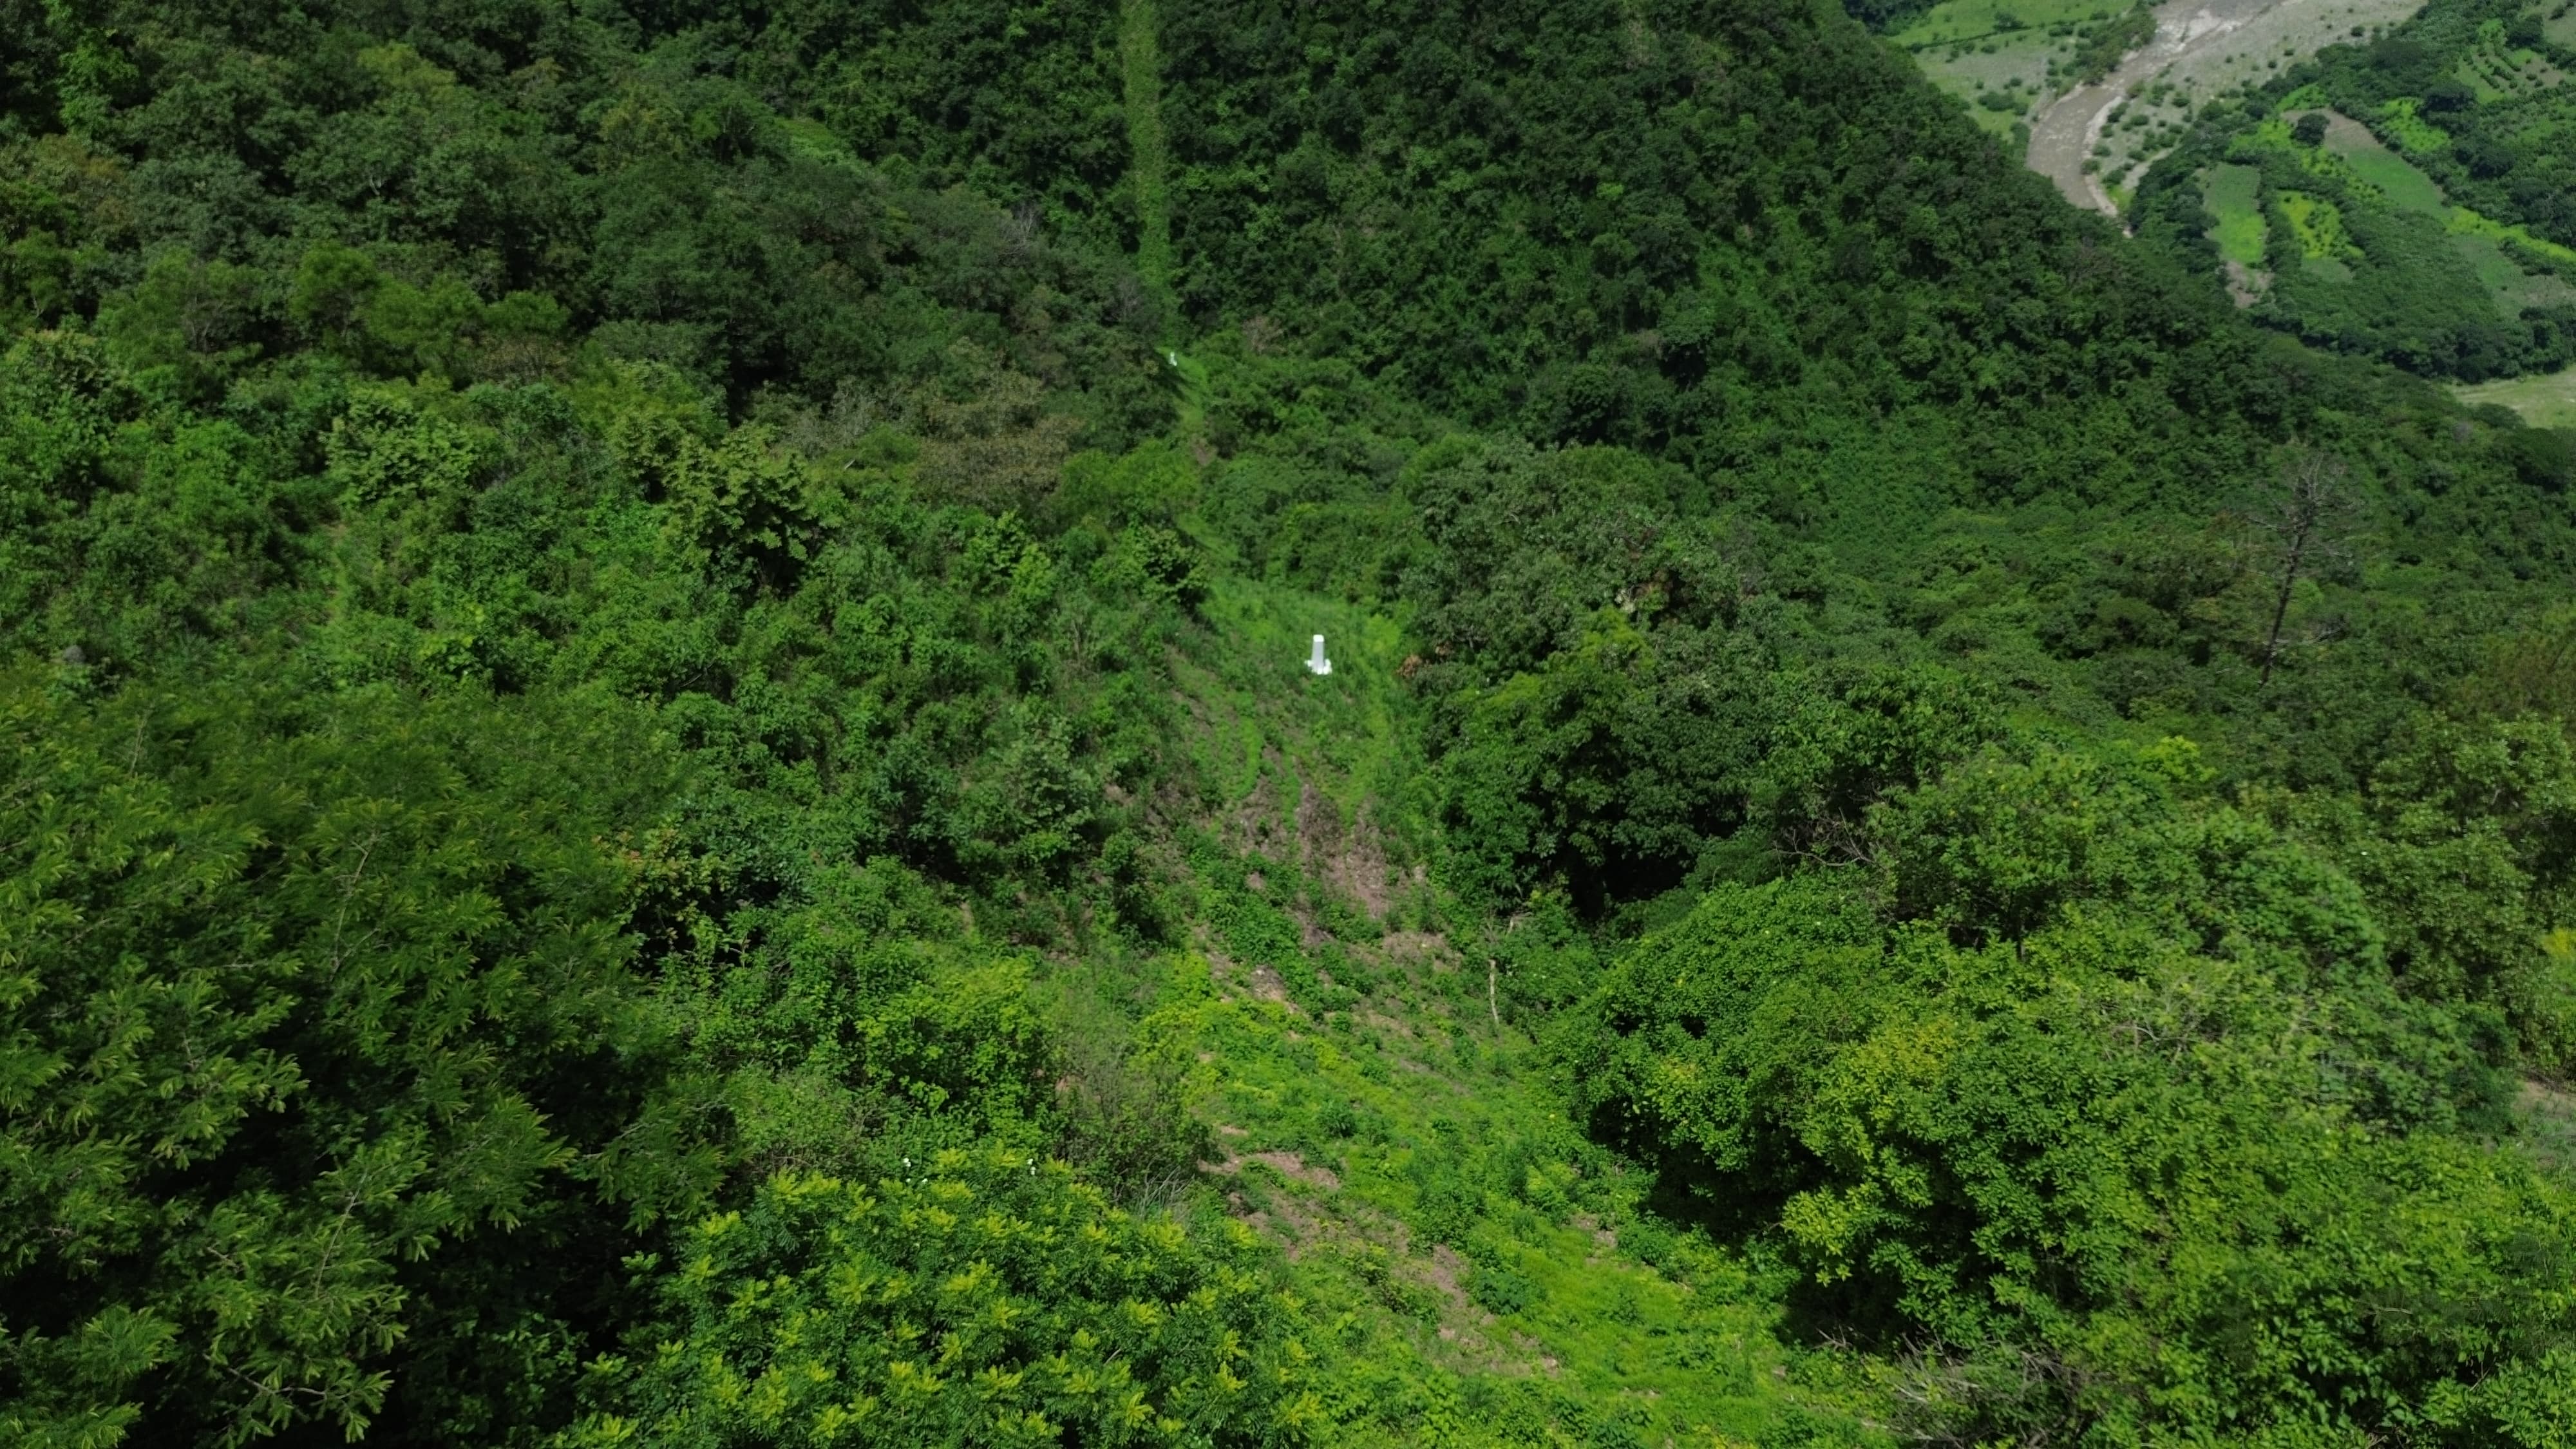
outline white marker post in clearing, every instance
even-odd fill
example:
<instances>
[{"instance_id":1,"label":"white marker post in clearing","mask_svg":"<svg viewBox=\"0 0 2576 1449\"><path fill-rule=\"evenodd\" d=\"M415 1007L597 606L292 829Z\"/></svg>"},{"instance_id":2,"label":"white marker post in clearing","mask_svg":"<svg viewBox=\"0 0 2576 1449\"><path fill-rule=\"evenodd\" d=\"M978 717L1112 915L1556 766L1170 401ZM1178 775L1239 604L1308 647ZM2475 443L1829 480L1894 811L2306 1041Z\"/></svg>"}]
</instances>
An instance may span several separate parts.
<instances>
[{"instance_id":1,"label":"white marker post in clearing","mask_svg":"<svg viewBox=\"0 0 2576 1449\"><path fill-rule=\"evenodd\" d=\"M1307 665L1311 673L1320 676L1332 674L1332 663L1326 656L1324 635L1319 634L1312 636L1311 653Z\"/></svg>"}]
</instances>

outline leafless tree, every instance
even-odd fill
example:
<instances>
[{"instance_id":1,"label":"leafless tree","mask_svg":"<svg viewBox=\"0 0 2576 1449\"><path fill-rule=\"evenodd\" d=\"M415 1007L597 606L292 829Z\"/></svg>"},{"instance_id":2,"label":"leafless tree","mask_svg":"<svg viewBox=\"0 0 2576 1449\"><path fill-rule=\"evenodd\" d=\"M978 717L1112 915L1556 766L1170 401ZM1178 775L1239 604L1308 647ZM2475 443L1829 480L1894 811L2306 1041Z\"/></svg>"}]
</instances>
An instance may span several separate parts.
<instances>
[{"instance_id":1,"label":"leafless tree","mask_svg":"<svg viewBox=\"0 0 2576 1449\"><path fill-rule=\"evenodd\" d=\"M2360 509L2349 484L2349 470L2341 459L2325 453L2305 451L2293 456L2284 467L2272 509L2262 525L2272 534L2279 559L2278 584L2262 658L2261 685L2267 689L2281 652L2283 633L2296 583L2347 556Z\"/></svg>"}]
</instances>

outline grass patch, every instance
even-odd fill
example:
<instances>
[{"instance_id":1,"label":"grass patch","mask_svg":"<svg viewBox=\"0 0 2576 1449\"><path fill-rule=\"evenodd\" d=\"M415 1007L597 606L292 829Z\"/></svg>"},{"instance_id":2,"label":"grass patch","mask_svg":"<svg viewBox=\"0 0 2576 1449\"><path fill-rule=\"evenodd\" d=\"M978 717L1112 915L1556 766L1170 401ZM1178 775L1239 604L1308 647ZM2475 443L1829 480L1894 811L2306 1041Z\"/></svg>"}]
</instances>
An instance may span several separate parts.
<instances>
[{"instance_id":1,"label":"grass patch","mask_svg":"<svg viewBox=\"0 0 2576 1449\"><path fill-rule=\"evenodd\" d=\"M2509 241L2553 261L2576 267L2576 250L2530 233L2523 227L2497 221L2466 207L2451 209L2448 219L2449 229L2456 234L2478 235L2502 242Z\"/></svg>"},{"instance_id":2,"label":"grass patch","mask_svg":"<svg viewBox=\"0 0 2576 1449\"><path fill-rule=\"evenodd\" d=\"M2537 52L2510 47L2506 41L2506 25L2501 19L2490 18L2480 25L2476 43L2463 57L2453 73L2472 87L2482 104L2540 93L2565 78Z\"/></svg>"},{"instance_id":3,"label":"grass patch","mask_svg":"<svg viewBox=\"0 0 2576 1449\"><path fill-rule=\"evenodd\" d=\"M2544 11L2544 35L2554 45L2576 49L2576 9L2562 4L2551 4Z\"/></svg>"},{"instance_id":4,"label":"grass patch","mask_svg":"<svg viewBox=\"0 0 2576 1449\"><path fill-rule=\"evenodd\" d=\"M1645 1183L1582 1141L1553 1101L1528 1087L1527 1039L1443 1006L1440 966L1388 974L1360 1009L1315 1020L1283 1003L1224 994L1194 962L1178 973L1181 989L1199 998L1162 1018L1225 1064L1226 1077L1211 1105L1233 1170L1224 1174L1231 1210L1287 1249L1295 1289L1331 1324L1335 1379L1366 1394L1382 1418L1351 1442L1394 1442L1399 1425L1459 1415L1450 1432L1419 1434L1423 1442L1479 1444L1504 1423L1526 1438L1545 1421L1568 1432L1556 1443L1760 1442L1813 1411L1814 1392L1792 1387L1793 1369L1821 1366L1770 1331L1778 1309L1739 1258L1633 1211ZM1604 1425L1563 1422L1585 1404L1618 1405L1633 1439L1592 1438Z\"/></svg>"},{"instance_id":5,"label":"grass patch","mask_svg":"<svg viewBox=\"0 0 2576 1449\"><path fill-rule=\"evenodd\" d=\"M1892 38L1902 47L1916 49L2034 31L2044 34L2048 27L2079 24L2115 16L2130 8L2124 0L1948 0L1930 10Z\"/></svg>"},{"instance_id":6,"label":"grass patch","mask_svg":"<svg viewBox=\"0 0 2576 1449\"><path fill-rule=\"evenodd\" d=\"M2357 176L2399 209L2440 216L2448 210L2447 200L2438 184L2430 177L2358 124L2348 123L2331 126L2325 145Z\"/></svg>"},{"instance_id":7,"label":"grass patch","mask_svg":"<svg viewBox=\"0 0 2576 1449\"><path fill-rule=\"evenodd\" d=\"M1157 961L1144 981L1149 1029L1184 1044L1200 1065L1193 1088L1221 1159L1205 1176L1233 1215L1285 1249L1292 1286L1327 1331L1316 1345L1352 1443L1475 1445L1502 1442L1744 1444L1829 1425L1833 1444L1867 1444L1860 1387L1832 1360L1777 1335L1779 1284L1730 1251L1647 1211L1648 1178L1587 1141L1555 1095L1507 992L1495 1009L1482 956L1444 936L1432 890L1410 868L1430 842L1406 839L1424 804L1395 621L1357 605L1230 575L1219 578L1203 612L1223 648L1186 648L1174 681L1188 704L1202 827L1187 856L1207 940ZM1356 855L1390 881L1393 898L1375 905L1350 889ZM1326 633L1334 674L1304 672L1308 636Z\"/></svg>"},{"instance_id":8,"label":"grass patch","mask_svg":"<svg viewBox=\"0 0 2576 1449\"><path fill-rule=\"evenodd\" d=\"M2260 171L2255 167L2220 163L2203 174L2204 203L2217 222L2209 234L2224 258L2248 268L2259 267L2264 260L2269 231L2260 206Z\"/></svg>"},{"instance_id":9,"label":"grass patch","mask_svg":"<svg viewBox=\"0 0 2576 1449\"><path fill-rule=\"evenodd\" d=\"M1209 625L1228 645L1182 665L1183 686L1204 725L1193 741L1200 775L1232 803L1259 791L1265 773L1282 770L1333 797L1349 811L1365 800L1401 801L1409 798L1413 764L1399 681L1401 628L1393 619L1347 602L1257 581L1223 578L1202 608ZM1305 669L1311 635L1323 632L1335 672L1315 677ZM1300 791L1291 788L1281 809L1294 812Z\"/></svg>"},{"instance_id":10,"label":"grass patch","mask_svg":"<svg viewBox=\"0 0 2576 1449\"><path fill-rule=\"evenodd\" d=\"M2454 247L2467 261L2494 301L2498 317L2505 320L2517 319L2526 308L2558 306L2576 302L2576 289L2554 275L2529 273L2508 253L2494 235L2455 228L2449 238Z\"/></svg>"},{"instance_id":11,"label":"grass patch","mask_svg":"<svg viewBox=\"0 0 2576 1449\"><path fill-rule=\"evenodd\" d=\"M1506 989L1495 1012L1474 940L1447 938L1429 889L1408 886L1382 915L1357 909L1308 843L1317 806L1386 811L1391 834L1425 808L1394 621L1357 604L1228 574L1217 579L1203 612L1222 649L1189 649L1174 681L1189 702L1209 841L1188 862L1210 939L1157 962L1149 1029L1187 1045L1221 1161L1206 1178L1232 1214L1283 1248L1293 1289L1309 1305L1347 1444L1876 1444L1855 1368L1782 1337L1777 1270L1656 1217L1644 1204L1646 1177L1588 1142L1564 1111ZM1326 632L1336 672L1320 679L1302 671L1307 635ZM1399 841L1388 853L1399 862L1425 858Z\"/></svg>"},{"instance_id":12,"label":"grass patch","mask_svg":"<svg viewBox=\"0 0 2576 1449\"><path fill-rule=\"evenodd\" d=\"M2576 366L2550 374L2538 374L2471 385L2455 385L2450 389L2455 396L2469 405L2496 404L2511 408L2533 427L2576 428Z\"/></svg>"}]
</instances>

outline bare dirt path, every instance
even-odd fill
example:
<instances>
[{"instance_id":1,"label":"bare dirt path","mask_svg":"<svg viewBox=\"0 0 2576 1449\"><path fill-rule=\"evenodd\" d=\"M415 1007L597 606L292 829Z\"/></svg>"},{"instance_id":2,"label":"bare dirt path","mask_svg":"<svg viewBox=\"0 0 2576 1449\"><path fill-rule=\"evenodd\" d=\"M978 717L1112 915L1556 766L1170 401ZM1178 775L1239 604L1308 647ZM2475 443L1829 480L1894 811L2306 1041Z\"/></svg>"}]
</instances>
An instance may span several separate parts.
<instances>
[{"instance_id":1,"label":"bare dirt path","mask_svg":"<svg viewBox=\"0 0 2576 1449\"><path fill-rule=\"evenodd\" d=\"M2087 174L2082 166L2101 137L2111 110L2141 85L2168 72L2200 101L2233 84L2259 76L2266 61L2307 55L2358 27L2394 23L2420 8L2421 0L2170 0L2158 8L2155 40L2129 55L2104 81L2072 91L2049 104L2033 126L2027 164L2050 178L2073 203L2116 216L2117 206L2097 176Z\"/></svg>"}]
</instances>

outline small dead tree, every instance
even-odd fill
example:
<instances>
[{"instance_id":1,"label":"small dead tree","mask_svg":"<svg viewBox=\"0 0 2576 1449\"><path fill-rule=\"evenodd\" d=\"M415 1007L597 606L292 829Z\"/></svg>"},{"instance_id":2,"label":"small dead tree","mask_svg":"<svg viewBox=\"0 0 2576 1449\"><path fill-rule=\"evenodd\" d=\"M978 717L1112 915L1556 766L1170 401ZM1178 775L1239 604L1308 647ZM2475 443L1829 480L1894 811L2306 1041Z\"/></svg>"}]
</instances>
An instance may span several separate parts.
<instances>
[{"instance_id":1,"label":"small dead tree","mask_svg":"<svg viewBox=\"0 0 2576 1449\"><path fill-rule=\"evenodd\" d=\"M2319 452L2299 452L2284 466L2273 508L2262 524L2273 537L2279 560L2278 585L2263 652L2260 685L2267 689L2279 658L2287 617L2297 582L2346 557L2359 508L2349 484L2349 470L2341 459Z\"/></svg>"}]
</instances>

